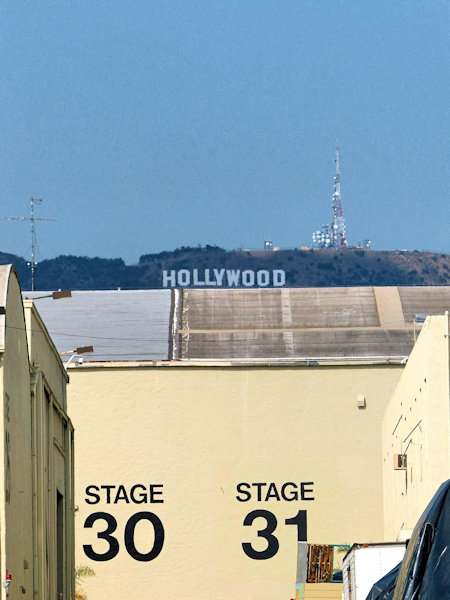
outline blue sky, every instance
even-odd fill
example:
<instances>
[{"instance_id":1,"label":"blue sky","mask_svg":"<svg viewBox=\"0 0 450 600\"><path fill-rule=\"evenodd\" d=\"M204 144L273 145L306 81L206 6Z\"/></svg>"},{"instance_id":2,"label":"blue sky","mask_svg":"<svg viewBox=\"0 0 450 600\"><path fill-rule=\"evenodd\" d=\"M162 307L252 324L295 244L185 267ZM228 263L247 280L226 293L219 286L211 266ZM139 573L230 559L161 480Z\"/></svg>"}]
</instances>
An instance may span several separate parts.
<instances>
[{"instance_id":1,"label":"blue sky","mask_svg":"<svg viewBox=\"0 0 450 600\"><path fill-rule=\"evenodd\" d=\"M1 132L0 181L3 216L29 214L29 197L43 198L45 203L36 208L36 216L57 218L56 222L38 222L37 233L40 260L63 254L124 258L127 263L136 263L140 255L186 245L215 244L227 248L262 248L264 238L285 249L310 244L312 230L331 220L335 141L338 136L341 151L342 197L349 244L370 237L374 249L425 249L450 252L449 53L448 35L449 1L381 0L309 0L83 1L9 0L0 6L0 50L2 58L0 122ZM1 250L30 257L29 224L0 219Z\"/></svg>"}]
</instances>

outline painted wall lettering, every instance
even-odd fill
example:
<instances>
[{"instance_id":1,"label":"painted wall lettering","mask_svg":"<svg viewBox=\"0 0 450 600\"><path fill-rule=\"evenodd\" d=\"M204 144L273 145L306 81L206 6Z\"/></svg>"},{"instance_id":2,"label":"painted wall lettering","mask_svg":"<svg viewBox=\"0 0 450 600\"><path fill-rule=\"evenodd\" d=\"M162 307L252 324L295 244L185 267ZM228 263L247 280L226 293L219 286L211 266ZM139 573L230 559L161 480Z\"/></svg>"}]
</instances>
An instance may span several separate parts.
<instances>
[{"instance_id":1,"label":"painted wall lettering","mask_svg":"<svg viewBox=\"0 0 450 600\"><path fill-rule=\"evenodd\" d=\"M257 530L257 537L261 537L267 540L267 547L263 550L255 550L249 541L242 543L242 547L245 554L250 558L256 560L264 560L269 559L275 556L279 549L279 543L278 539L274 534L277 527L277 521L276 517L272 512L264 510L254 510L247 514L243 522L243 526L252 526L256 519L261 518L265 520L265 528ZM297 525L297 541L307 541L307 510L299 510L297 514L291 518L285 519L285 525Z\"/></svg>"},{"instance_id":2,"label":"painted wall lettering","mask_svg":"<svg viewBox=\"0 0 450 600\"><path fill-rule=\"evenodd\" d=\"M165 534L163 525L158 516L151 512L140 512L131 516L126 523L124 530L124 543L126 550L131 557L137 561L146 562L153 560L161 553L164 543ZM103 562L111 560L116 557L119 552L120 546L116 537L112 535L117 530L117 522L114 516L106 512L96 512L87 517L84 524L84 528L93 528L97 521L106 521L106 529L97 532L97 539L104 540L108 543L108 549L101 553L97 552L91 544L84 544L83 549L87 557L95 561ZM135 529L140 521L148 521L153 525L154 531L154 540L152 546L147 553L142 553L137 550L134 541ZM103 548L103 544L99 545Z\"/></svg>"},{"instance_id":3,"label":"painted wall lettering","mask_svg":"<svg viewBox=\"0 0 450 600\"><path fill-rule=\"evenodd\" d=\"M85 488L85 502L92 505L97 504L102 501L108 504L117 504L123 502L127 504L162 503L164 502L163 496L163 484L152 484L146 485L140 484L136 484L132 486L116 485L90 485Z\"/></svg>"},{"instance_id":4,"label":"painted wall lettering","mask_svg":"<svg viewBox=\"0 0 450 600\"><path fill-rule=\"evenodd\" d=\"M303 482L297 483L291 482L287 482L280 485L273 482L268 483L264 482L256 482L252 483L242 482L237 484L236 489L237 493L236 498L239 502L246 502L252 499L261 502L267 502L271 500L280 501L310 501L314 500L313 490L314 482Z\"/></svg>"},{"instance_id":5,"label":"painted wall lettering","mask_svg":"<svg viewBox=\"0 0 450 600\"><path fill-rule=\"evenodd\" d=\"M139 562L148 562L156 559L163 550L165 539L165 530L162 521L154 512L142 511L131 515L124 525L119 526L115 516L106 511L96 511L86 517L84 524L84 529L95 529L96 541L90 544L83 544L83 549L87 557L94 561L103 562L114 559L123 547L130 557ZM163 484L136 484L127 486L120 484L114 485L104 484L98 485L92 484L85 487L85 502L89 505L103 504L114 505L121 503L147 504L163 503ZM247 502L251 500L259 502L302 501L314 501L314 482L298 482L289 481L284 483L266 482L241 482L236 485L236 501ZM275 556L279 550L280 544L276 531L279 526L277 518L273 512L261 508L249 512L243 519L243 526L256 530L256 537L263 538L266 542L266 547L261 550L261 545L254 547L255 541L243 541L241 545L244 553L253 560L266 560ZM307 541L307 510L299 510L293 517L284 519L284 526L294 525L297 529L297 541ZM144 544L137 548L135 542L136 528L147 521L153 528L153 532L148 541L148 547Z\"/></svg>"}]
</instances>

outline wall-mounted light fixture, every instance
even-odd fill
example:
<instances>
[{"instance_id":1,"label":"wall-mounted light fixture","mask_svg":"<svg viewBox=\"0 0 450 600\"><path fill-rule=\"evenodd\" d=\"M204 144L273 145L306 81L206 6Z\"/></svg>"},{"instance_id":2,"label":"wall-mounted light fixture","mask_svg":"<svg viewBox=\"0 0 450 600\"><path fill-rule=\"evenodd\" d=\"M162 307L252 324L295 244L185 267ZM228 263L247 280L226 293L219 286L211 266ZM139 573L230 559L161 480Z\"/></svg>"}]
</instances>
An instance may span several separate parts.
<instances>
[{"instance_id":1,"label":"wall-mounted light fixture","mask_svg":"<svg viewBox=\"0 0 450 600\"><path fill-rule=\"evenodd\" d=\"M75 349L59 353L61 356L71 354L70 358L66 363L64 368L67 371L69 364L74 361L78 362L78 364L83 364L84 359L81 355L94 352L93 346L83 346Z\"/></svg>"},{"instance_id":2,"label":"wall-mounted light fixture","mask_svg":"<svg viewBox=\"0 0 450 600\"><path fill-rule=\"evenodd\" d=\"M47 294L30 298L26 296L23 297L28 300L28 299L35 300L46 298L51 298L55 300L60 299L67 298L71 298L73 293L69 290L59 290Z\"/></svg>"}]
</instances>

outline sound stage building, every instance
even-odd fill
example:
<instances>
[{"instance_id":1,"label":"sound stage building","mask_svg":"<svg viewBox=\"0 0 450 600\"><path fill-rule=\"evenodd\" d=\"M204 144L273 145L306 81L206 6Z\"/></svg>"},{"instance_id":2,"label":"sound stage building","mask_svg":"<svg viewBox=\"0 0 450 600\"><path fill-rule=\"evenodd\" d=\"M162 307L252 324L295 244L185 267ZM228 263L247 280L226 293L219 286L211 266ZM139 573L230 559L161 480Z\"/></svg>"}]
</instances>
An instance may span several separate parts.
<instances>
[{"instance_id":1,"label":"sound stage building","mask_svg":"<svg viewBox=\"0 0 450 600\"><path fill-rule=\"evenodd\" d=\"M44 600L51 598L70 600L74 595L74 516L73 493L73 429L66 410L66 391L67 375L56 349L32 301L23 302L15 269L10 266L0 266L0 385L2 404L0 412L0 463L0 558L1 598Z\"/></svg>"},{"instance_id":2,"label":"sound stage building","mask_svg":"<svg viewBox=\"0 0 450 600\"><path fill-rule=\"evenodd\" d=\"M76 464L76 563L90 565L97 574L84 584L90 600L117 596L121 589L126 597L249 599L292 598L301 579L301 543L342 546L360 542L392 541L414 525L413 519L432 495L435 483L448 477L448 459L429 469L430 456L448 449L448 335L448 316L428 317L423 324L417 314L443 315L450 304L450 288L366 288L264 289L209 289L73 292L72 298L58 303L40 299L39 310L60 352L91 344L95 351L80 364L74 359L69 367L68 407L77 431ZM394 470L394 455L407 455L407 469ZM328 597L340 597L340 584L328 583ZM321 572L322 581L332 582L334 564ZM434 403L440 404L440 424L434 419ZM434 443L432 431L439 424L440 434ZM405 497L405 487L421 491ZM306 599L310 588L300 588Z\"/></svg>"}]
</instances>

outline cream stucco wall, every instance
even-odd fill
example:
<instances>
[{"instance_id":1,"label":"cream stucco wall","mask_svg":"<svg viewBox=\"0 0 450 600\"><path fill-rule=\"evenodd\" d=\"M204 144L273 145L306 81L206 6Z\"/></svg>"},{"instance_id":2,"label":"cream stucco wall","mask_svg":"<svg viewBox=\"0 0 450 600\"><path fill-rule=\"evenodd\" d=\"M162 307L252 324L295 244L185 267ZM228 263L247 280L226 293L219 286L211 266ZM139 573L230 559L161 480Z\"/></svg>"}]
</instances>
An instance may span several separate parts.
<instances>
[{"instance_id":1,"label":"cream stucco wall","mask_svg":"<svg viewBox=\"0 0 450 600\"><path fill-rule=\"evenodd\" d=\"M39 306L39 301L27 300L23 300L31 366L35 366L36 370L44 374L47 388L51 390L53 395L57 400L59 405L63 410L67 410L66 393L66 389L68 377L63 364L57 351L46 329L45 325L38 312Z\"/></svg>"},{"instance_id":2,"label":"cream stucco wall","mask_svg":"<svg viewBox=\"0 0 450 600\"><path fill-rule=\"evenodd\" d=\"M383 462L385 529L385 539L395 540L402 530L411 530L429 501L441 483L450 477L449 442L450 429L449 414L449 354L448 315L427 318L398 385L387 409L383 424ZM407 455L407 470L394 470L394 457L396 453Z\"/></svg>"},{"instance_id":3,"label":"cream stucco wall","mask_svg":"<svg viewBox=\"0 0 450 600\"><path fill-rule=\"evenodd\" d=\"M2 408L0 412L1 427L0 462L4 467L0 469L1 555L1 581L5 581L6 573L11 573L13 577L9 589L10 597L21 596L24 600L33 598L32 489L32 465L30 441L31 422L30 383L27 340L25 330L24 316L18 280L14 272L8 272L7 279L4 283L6 295L6 309L4 337L5 341L0 379L2 383ZM6 591L2 586L1 590L2 598L6 598Z\"/></svg>"},{"instance_id":4,"label":"cream stucco wall","mask_svg":"<svg viewBox=\"0 0 450 600\"><path fill-rule=\"evenodd\" d=\"M76 474L76 551L77 563L90 565L98 574L84 583L90 600L122 596L127 598L246 599L292 598L295 593L297 550L297 526L284 523L304 509L307 513L309 543L345 543L379 541L383 539L381 423L384 411L403 370L399 365L352 365L309 367L154 366L120 367L111 364L70 368L69 410L77 432ZM165 538L161 552L154 560L134 560L126 550L124 531L134 513L153 512L164 526ZM264 517L258 517L250 527L242 524L247 514L257 509L271 512L278 522L274 533L280 546L272 558L257 561L244 553L242 543L249 542L259 553L267 548L267 541L257 534L268 526ZM253 487L250 501L242 501L247 495L237 493L237 483L276 483L278 495L284 483L304 484L304 500L288 499L295 486L285 486L285 499L278 500L273 486L270 498L258 501ZM135 527L135 547L143 555L153 546L153 526L143 519ZM162 485L154 490L156 503L127 503L132 485ZM106 554L112 546L114 556L100 561L89 559L82 547L92 545L88 553ZM367 408L357 408L357 396L364 395ZM110 502L101 486L110 486ZM120 485L124 486L114 503Z\"/></svg>"},{"instance_id":5,"label":"cream stucco wall","mask_svg":"<svg viewBox=\"0 0 450 600\"><path fill-rule=\"evenodd\" d=\"M12 267L0 266L0 390L2 402L0 414L0 594L2 599L47 600L51 598L66 600L73 598L74 584L73 533L73 430L69 419L62 407L65 401L66 374L58 355L38 315L30 303L24 311L17 275ZM4 584L8 574L12 577L7 588ZM61 460L58 456L62 452L68 458Z\"/></svg>"},{"instance_id":6,"label":"cream stucco wall","mask_svg":"<svg viewBox=\"0 0 450 600\"><path fill-rule=\"evenodd\" d=\"M34 582L35 596L42 599L53 598L72 599L74 588L74 491L73 486L74 434L71 422L66 412L66 386L68 377L58 354L32 301L25 301L24 303L30 362L31 386L33 480L33 507L34 525L33 538L35 559L34 564Z\"/></svg>"}]
</instances>

